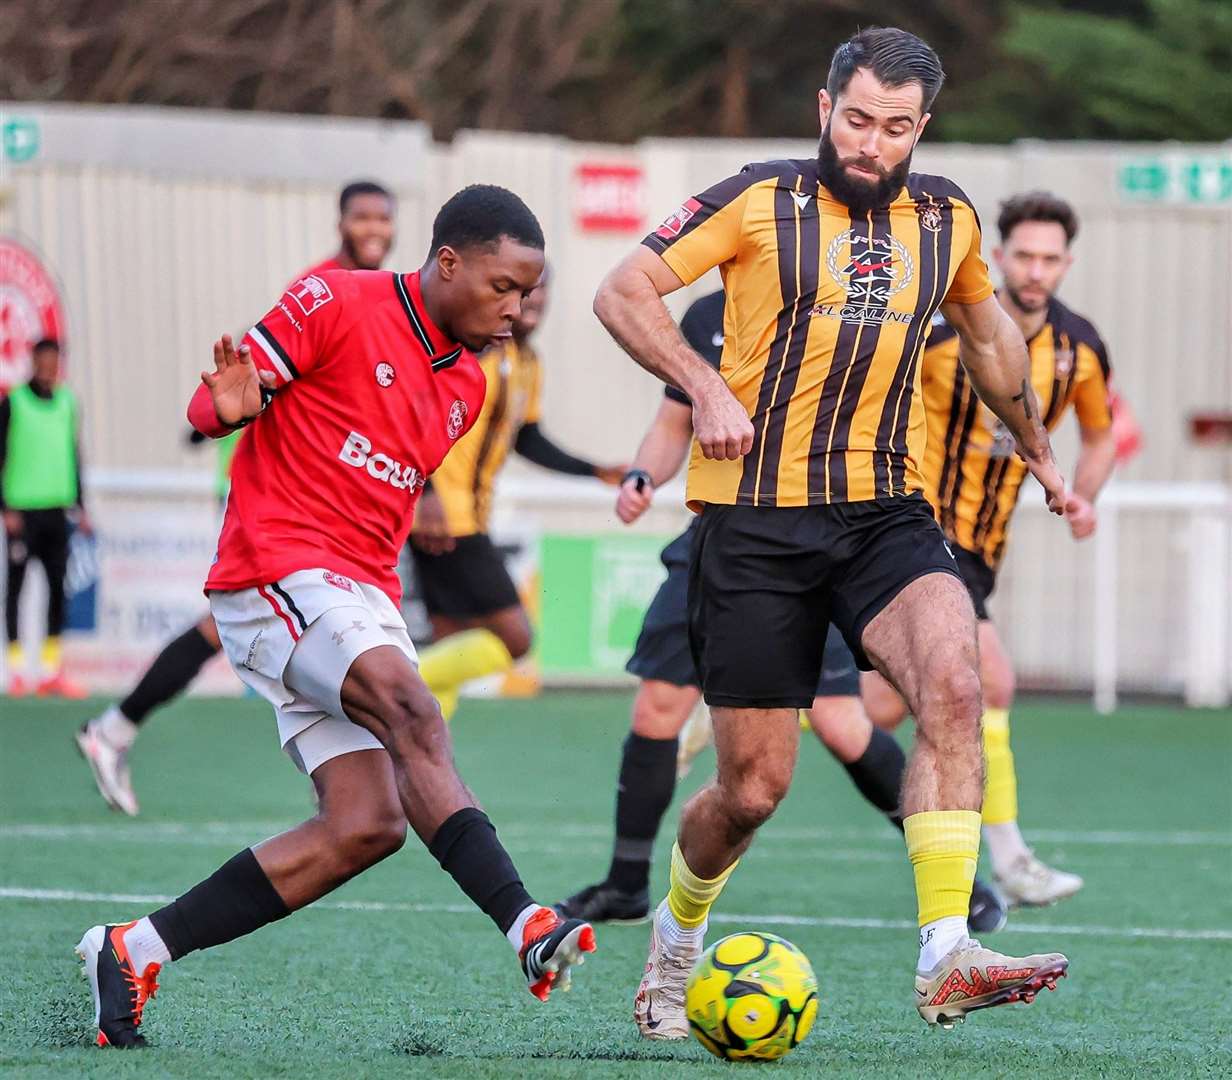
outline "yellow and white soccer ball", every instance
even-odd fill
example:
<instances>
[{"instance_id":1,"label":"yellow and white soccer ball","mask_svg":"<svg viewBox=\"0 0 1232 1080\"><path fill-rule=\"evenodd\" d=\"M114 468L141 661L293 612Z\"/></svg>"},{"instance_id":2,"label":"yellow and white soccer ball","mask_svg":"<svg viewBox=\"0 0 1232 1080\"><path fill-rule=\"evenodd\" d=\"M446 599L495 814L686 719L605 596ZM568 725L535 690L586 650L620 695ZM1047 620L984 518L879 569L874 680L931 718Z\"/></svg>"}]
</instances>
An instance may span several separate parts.
<instances>
[{"instance_id":1,"label":"yellow and white soccer ball","mask_svg":"<svg viewBox=\"0 0 1232 1080\"><path fill-rule=\"evenodd\" d=\"M812 1027L818 1011L817 979L805 954L790 942L771 934L747 932L725 937L706 950L691 974L686 987L686 1013L692 1034L713 1054L727 1060L777 1060L802 1042Z\"/></svg>"}]
</instances>

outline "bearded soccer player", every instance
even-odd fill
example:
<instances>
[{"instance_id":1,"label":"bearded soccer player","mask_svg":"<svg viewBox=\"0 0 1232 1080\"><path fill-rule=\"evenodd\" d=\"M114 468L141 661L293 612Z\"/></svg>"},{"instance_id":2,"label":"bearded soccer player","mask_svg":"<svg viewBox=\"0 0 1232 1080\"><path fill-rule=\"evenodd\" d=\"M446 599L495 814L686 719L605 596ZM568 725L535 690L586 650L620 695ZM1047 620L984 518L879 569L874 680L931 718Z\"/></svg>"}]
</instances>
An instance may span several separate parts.
<instances>
[{"instance_id":1,"label":"bearded soccer player","mask_svg":"<svg viewBox=\"0 0 1232 1080\"><path fill-rule=\"evenodd\" d=\"M423 600L432 623L434 642L420 656L420 675L439 702L447 722L457 708L460 688L470 680L505 672L532 647L531 623L502 557L488 533L495 481L511 449L539 466L568 475L594 477L615 485L625 472L622 466L598 465L569 454L552 442L540 427L542 363L530 342L546 306L547 274L523 304L511 338L488 349L479 358L489 388L479 417L432 477L418 511L411 545Z\"/></svg>"},{"instance_id":2,"label":"bearded soccer player","mask_svg":"<svg viewBox=\"0 0 1232 1080\"><path fill-rule=\"evenodd\" d=\"M415 274L329 271L295 282L234 351L228 336L215 343L213 372L206 372L188 410L192 426L214 438L251 424L237 447L225 520L206 588L224 650L241 680L273 704L282 745L316 789L320 811L310 821L241 852L174 902L126 925L93 926L78 945L93 990L99 1045L141 1044L138 1026L162 964L246 935L311 903L401 847L408 823L475 905L489 915L512 944L533 994L542 999L568 985L571 966L594 947L593 930L581 920L563 921L530 898L489 820L455 771L447 729L416 668L415 652L398 609L396 564L422 484L481 411L486 384L473 352L505 339L543 270L543 234L534 216L516 195L501 188L477 184L454 195L436 217L428 260Z\"/></svg>"},{"instance_id":3,"label":"bearded soccer player","mask_svg":"<svg viewBox=\"0 0 1232 1080\"><path fill-rule=\"evenodd\" d=\"M923 392L929 433L922 471L927 493L952 548L976 610L984 708L982 727L986 765L982 832L1000 889L1012 905L1047 905L1074 894L1083 886L1081 877L1043 864L1026 844L1018 827L1017 782L1010 742L1009 716L1014 694L1014 669L986 606L1006 549L1010 522L1028 468L1016 457L1011 433L976 396L959 359L959 341L953 327L944 322L933 328L923 357ZM1093 324L1054 297L1072 261L1070 247L1079 227L1076 214L1066 201L1044 191L1015 196L1002 205L998 221L1001 244L993 253L1004 282L997 298L1028 344L1032 384L1047 428L1053 430L1072 407L1082 437L1066 516L1075 541L1091 536L1096 526L1095 499L1111 473L1117 452L1110 408L1108 355ZM875 672L865 679L865 698L870 714L880 726L895 727L906 711L902 697Z\"/></svg>"},{"instance_id":4,"label":"bearded soccer player","mask_svg":"<svg viewBox=\"0 0 1232 1080\"><path fill-rule=\"evenodd\" d=\"M700 693L688 638L687 566L700 519L695 517L687 530L663 549L661 559L668 573L647 610L633 655L625 668L640 679L634 702L631 729L623 747L616 799L616 834L607 877L554 905L559 914L591 921L641 921L649 912L648 886L653 845L681 770L685 724L695 722ZM838 632L831 626L826 636L819 683L805 722L843 767L866 800L902 830L899 802L905 755L895 739L872 724L861 706L859 673L853 656ZM632 524L651 506L656 489L676 474L687 455L693 434L691 402L675 387L669 385L651 426L641 442L633 466L622 483L615 510L622 523ZM715 369L720 368L724 334L724 294L721 290L694 301L679 324L686 342ZM1005 924L1006 906L999 896L976 878L967 919L972 932L995 931Z\"/></svg>"},{"instance_id":5,"label":"bearded soccer player","mask_svg":"<svg viewBox=\"0 0 1232 1080\"><path fill-rule=\"evenodd\" d=\"M155 710L183 693L204 666L222 648L212 614L208 614L163 648L128 695L83 726L74 736L79 750L90 767L99 791L109 806L133 817L139 813L139 804L132 786L128 755L146 718ZM344 186L339 197L339 249L336 254L306 269L296 281L332 270L379 270L394 242L396 205L392 193L372 181L357 181ZM239 432L218 442L217 487L220 500L225 500L231 460ZM205 440L199 432L193 431L194 441Z\"/></svg>"},{"instance_id":6,"label":"bearded soccer player","mask_svg":"<svg viewBox=\"0 0 1232 1080\"><path fill-rule=\"evenodd\" d=\"M972 604L921 488L924 418L916 367L932 317L940 307L961 338L964 367L983 400L1006 424L1056 514L1070 501L1040 418L1021 334L997 303L980 252L979 222L969 200L951 180L909 173L909 161L945 75L929 45L900 29L863 30L837 49L818 105L823 134L817 159L757 163L689 200L604 280L595 299L595 312L634 360L690 397L696 438L688 475L687 500L701 518L691 554L689 604L691 646L714 727L719 772L683 809L667 894L653 921L649 959L633 1006L638 1027L646 1038L687 1038L682 992L702 946L707 914L754 834L787 793L799 741L798 710L812 705L829 623L837 625L862 670L876 667L903 693L917 718L917 738L901 789L905 840L917 887L920 933L914 1000L925 1022L949 1026L973 1010L1031 998L1068 969L1063 954L1005 957L968 938L966 918L978 853L983 785L977 645ZM723 358L717 374L682 338L661 297L720 266L728 298Z\"/></svg>"}]
</instances>

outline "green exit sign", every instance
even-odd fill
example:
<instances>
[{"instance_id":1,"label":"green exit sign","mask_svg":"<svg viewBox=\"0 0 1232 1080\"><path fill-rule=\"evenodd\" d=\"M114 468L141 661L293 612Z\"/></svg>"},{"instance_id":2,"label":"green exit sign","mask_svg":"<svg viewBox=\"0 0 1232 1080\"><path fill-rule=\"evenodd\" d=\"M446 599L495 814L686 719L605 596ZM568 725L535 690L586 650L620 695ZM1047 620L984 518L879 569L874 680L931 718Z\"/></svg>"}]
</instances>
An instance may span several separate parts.
<instances>
[{"instance_id":1,"label":"green exit sign","mask_svg":"<svg viewBox=\"0 0 1232 1080\"><path fill-rule=\"evenodd\" d=\"M16 162L26 162L35 157L40 149L41 139L38 123L34 119L17 117L5 120L0 126L0 152L5 160Z\"/></svg>"},{"instance_id":2,"label":"green exit sign","mask_svg":"<svg viewBox=\"0 0 1232 1080\"><path fill-rule=\"evenodd\" d=\"M1155 156L1132 159L1122 163L1118 173L1118 189L1122 198L1132 201L1177 204L1212 205L1232 203L1232 156L1211 154L1188 156Z\"/></svg>"}]
</instances>

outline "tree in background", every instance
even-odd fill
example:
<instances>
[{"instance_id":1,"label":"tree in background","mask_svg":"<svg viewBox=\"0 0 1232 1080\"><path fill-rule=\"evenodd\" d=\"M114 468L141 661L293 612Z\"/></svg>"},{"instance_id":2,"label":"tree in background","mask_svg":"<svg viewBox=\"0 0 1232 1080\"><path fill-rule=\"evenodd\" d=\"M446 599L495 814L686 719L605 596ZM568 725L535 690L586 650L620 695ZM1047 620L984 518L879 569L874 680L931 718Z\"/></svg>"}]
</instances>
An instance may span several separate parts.
<instances>
[{"instance_id":1,"label":"tree in background","mask_svg":"<svg viewBox=\"0 0 1232 1080\"><path fill-rule=\"evenodd\" d=\"M0 8L0 98L152 104L419 119L441 139L473 127L558 133L585 140L629 141L649 135L812 136L816 131L815 97L833 47L859 26L893 23L921 34L939 50L951 78L931 134L944 139L1003 142L1017 137L1222 140L1232 131L1232 0L927 0L911 5L884 0L144 0L7 0Z\"/></svg>"}]
</instances>

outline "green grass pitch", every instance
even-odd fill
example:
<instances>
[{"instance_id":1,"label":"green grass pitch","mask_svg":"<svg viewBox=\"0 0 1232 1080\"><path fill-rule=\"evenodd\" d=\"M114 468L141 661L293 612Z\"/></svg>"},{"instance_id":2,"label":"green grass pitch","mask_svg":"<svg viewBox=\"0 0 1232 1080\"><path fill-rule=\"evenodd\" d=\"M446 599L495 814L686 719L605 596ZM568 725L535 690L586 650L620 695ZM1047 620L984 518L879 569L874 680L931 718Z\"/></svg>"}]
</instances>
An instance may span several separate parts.
<instances>
[{"instance_id":1,"label":"green grass pitch","mask_svg":"<svg viewBox=\"0 0 1232 1080\"><path fill-rule=\"evenodd\" d=\"M318 905L243 940L168 967L143 1028L153 1044L147 1052L123 1054L93 1049L87 990L72 951L81 931L95 922L131 919L194 883L236 851L309 814L308 786L278 749L269 708L257 701L188 700L151 719L132 760L143 816L134 822L105 810L70 742L71 729L100 704L0 701L0 900L4 953L0 990L0 1074L24 1077L508 1077L669 1078L715 1075L727 1068L694 1044L650 1044L638 1040L629 1014L648 939L645 927L600 927L598 953L577 975L574 991L542 1006L528 995L508 946L416 843ZM759 927L787 936L809 954L821 982L820 1020L805 1045L774 1069L776 1074L840 1077L1212 1077L1232 1075L1232 714L1137 705L1100 719L1083 704L1027 702L1013 716L1024 827L1042 857L1086 876L1086 890L1058 908L1016 914L994 943L1009 951L1062 948L1072 960L1071 977L1035 1003L980 1013L951 1033L927 1030L912 1008L914 899L901 839L859 799L844 774L810 738L803 747L793 792L746 857L717 906L711 935ZM536 701L466 701L454 729L459 767L491 814L533 893L548 903L599 876L606 867L616 767L630 699L625 693L552 693ZM661 839L654 892L663 889L671 826ZM701 783L712 759L706 756L677 799Z\"/></svg>"}]
</instances>

